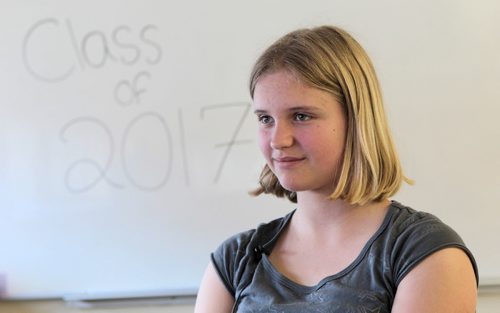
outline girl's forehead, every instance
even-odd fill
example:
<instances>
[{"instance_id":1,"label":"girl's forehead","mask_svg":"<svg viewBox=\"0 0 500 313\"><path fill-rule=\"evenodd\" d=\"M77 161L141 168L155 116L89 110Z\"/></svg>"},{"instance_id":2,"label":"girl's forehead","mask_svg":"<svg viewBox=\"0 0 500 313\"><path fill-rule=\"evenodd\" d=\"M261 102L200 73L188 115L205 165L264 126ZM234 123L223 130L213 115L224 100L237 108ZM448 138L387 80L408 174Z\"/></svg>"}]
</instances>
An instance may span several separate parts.
<instances>
[{"instance_id":1,"label":"girl's forehead","mask_svg":"<svg viewBox=\"0 0 500 313\"><path fill-rule=\"evenodd\" d=\"M320 109L337 103L336 97L332 94L326 91L306 85L292 73L286 70L273 72L261 77L256 85L253 100L253 106L255 110L264 109L277 109L314 108Z\"/></svg>"},{"instance_id":2,"label":"girl's forehead","mask_svg":"<svg viewBox=\"0 0 500 313\"><path fill-rule=\"evenodd\" d=\"M294 75L287 71L279 71L263 75L258 81L255 88L254 96L254 100L258 101L271 100L275 100L272 98L303 98L311 96L314 92L314 88L310 87L305 84Z\"/></svg>"}]
</instances>

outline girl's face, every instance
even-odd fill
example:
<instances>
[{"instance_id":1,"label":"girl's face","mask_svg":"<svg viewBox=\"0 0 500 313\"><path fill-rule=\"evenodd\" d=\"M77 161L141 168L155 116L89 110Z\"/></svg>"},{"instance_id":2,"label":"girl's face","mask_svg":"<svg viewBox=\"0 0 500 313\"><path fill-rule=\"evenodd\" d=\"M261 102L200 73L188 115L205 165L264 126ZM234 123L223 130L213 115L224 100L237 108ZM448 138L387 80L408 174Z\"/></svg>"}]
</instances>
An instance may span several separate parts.
<instances>
[{"instance_id":1,"label":"girl's face","mask_svg":"<svg viewBox=\"0 0 500 313\"><path fill-rule=\"evenodd\" d=\"M296 192L305 191L311 191L323 193L328 196L333 192L337 170L341 163L345 144L346 122L344 111L333 95L327 92L304 85L297 77L287 70L281 70L263 75L257 82L254 93L254 108L259 124L258 136L259 140L259 145L268 165L285 189Z\"/></svg>"}]
</instances>

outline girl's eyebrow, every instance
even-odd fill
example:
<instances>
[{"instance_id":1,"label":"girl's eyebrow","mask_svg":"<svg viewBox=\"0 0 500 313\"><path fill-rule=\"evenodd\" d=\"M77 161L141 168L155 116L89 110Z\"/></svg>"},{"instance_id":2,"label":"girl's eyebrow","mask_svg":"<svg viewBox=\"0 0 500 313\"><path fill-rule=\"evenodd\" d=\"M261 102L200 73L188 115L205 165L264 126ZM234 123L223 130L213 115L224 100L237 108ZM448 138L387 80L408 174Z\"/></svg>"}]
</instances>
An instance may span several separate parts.
<instances>
[{"instance_id":1,"label":"girl's eyebrow","mask_svg":"<svg viewBox=\"0 0 500 313\"><path fill-rule=\"evenodd\" d=\"M316 106L296 106L288 109L288 111L318 111L322 109Z\"/></svg>"},{"instance_id":2,"label":"girl's eyebrow","mask_svg":"<svg viewBox=\"0 0 500 313\"><path fill-rule=\"evenodd\" d=\"M319 111L322 109L315 106L295 106L287 109L286 111L294 112L301 111L307 111L312 112L310 111L316 112L314 111ZM267 110L260 109L256 109L255 111L254 109L254 114L264 114L268 112Z\"/></svg>"}]
</instances>

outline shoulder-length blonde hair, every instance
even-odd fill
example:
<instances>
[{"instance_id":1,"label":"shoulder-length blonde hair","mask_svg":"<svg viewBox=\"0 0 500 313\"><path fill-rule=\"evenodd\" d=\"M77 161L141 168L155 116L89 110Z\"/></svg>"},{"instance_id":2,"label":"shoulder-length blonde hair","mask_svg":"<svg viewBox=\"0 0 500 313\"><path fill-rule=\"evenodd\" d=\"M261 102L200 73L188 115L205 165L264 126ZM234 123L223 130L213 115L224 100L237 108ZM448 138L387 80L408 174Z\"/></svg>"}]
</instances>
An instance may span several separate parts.
<instances>
[{"instance_id":1,"label":"shoulder-length blonde hair","mask_svg":"<svg viewBox=\"0 0 500 313\"><path fill-rule=\"evenodd\" d=\"M309 86L331 93L344 108L347 124L346 144L334 191L330 196L331 199L342 199L352 204L362 204L372 201L378 201L388 198L396 193L404 180L411 183L403 174L400 162L396 152L386 119L379 85L374 68L367 54L358 42L345 31L337 27L322 26L314 28L297 30L286 35L267 48L254 65L250 79L250 94L253 99L256 84L263 75L280 70L288 70L295 74L301 81ZM265 164L259 180L260 187L251 193L255 195L269 193L281 197L285 197L294 202L298 201L295 192L284 189L269 167Z\"/></svg>"}]
</instances>

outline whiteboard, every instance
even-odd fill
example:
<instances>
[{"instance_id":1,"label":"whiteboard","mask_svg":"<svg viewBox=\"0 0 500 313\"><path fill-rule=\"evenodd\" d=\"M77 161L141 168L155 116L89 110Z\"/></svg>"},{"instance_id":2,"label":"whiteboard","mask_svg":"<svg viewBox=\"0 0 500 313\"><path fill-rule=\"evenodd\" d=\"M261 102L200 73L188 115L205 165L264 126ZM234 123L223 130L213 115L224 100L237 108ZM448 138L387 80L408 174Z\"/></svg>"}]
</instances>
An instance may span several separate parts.
<instances>
[{"instance_id":1,"label":"whiteboard","mask_svg":"<svg viewBox=\"0 0 500 313\"><path fill-rule=\"evenodd\" d=\"M266 196L252 199L247 192L255 187L263 161L255 144L255 124L247 88L250 69L258 54L278 37L296 28L325 24L343 26L359 40L371 56L381 80L388 116L406 173L417 185L405 188L394 198L417 209L434 213L458 231L477 257L481 278L500 278L500 253L495 240L500 234L500 154L498 117L500 113L500 40L498 36L500 5L497 1L322 1L94 1L0 1L0 85L0 195L0 280L5 298L49 298L83 294L195 293L211 251L228 236L289 212L294 204Z\"/></svg>"}]
</instances>

